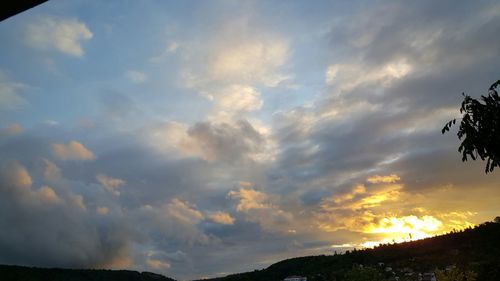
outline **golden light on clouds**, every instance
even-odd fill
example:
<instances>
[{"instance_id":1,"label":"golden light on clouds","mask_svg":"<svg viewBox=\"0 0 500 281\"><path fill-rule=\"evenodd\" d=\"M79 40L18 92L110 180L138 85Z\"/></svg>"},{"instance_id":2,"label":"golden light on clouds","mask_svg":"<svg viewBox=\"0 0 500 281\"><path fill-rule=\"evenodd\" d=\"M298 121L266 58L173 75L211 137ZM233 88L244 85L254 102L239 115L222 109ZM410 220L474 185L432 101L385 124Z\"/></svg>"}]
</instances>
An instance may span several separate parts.
<instances>
[{"instance_id":1,"label":"golden light on clouds","mask_svg":"<svg viewBox=\"0 0 500 281\"><path fill-rule=\"evenodd\" d=\"M387 243L399 243L412 240L417 240L447 233L456 230L462 230L469 227L473 227L475 225L467 221L467 217L474 215L474 213L468 212L460 213L454 212L452 213L439 215L440 218L430 215L419 216L413 215L397 217L387 217L380 219L377 223L366 226L362 231L368 234L377 234L382 235L382 238L375 241L365 241L359 245L363 247L370 248ZM462 220L450 219L451 218L462 218Z\"/></svg>"},{"instance_id":2,"label":"golden light on clouds","mask_svg":"<svg viewBox=\"0 0 500 281\"><path fill-rule=\"evenodd\" d=\"M393 174L386 176L382 176L376 175L368 178L367 180L368 182L376 184L377 183L394 183L400 180L400 178L399 176L395 174Z\"/></svg>"},{"instance_id":3,"label":"golden light on clouds","mask_svg":"<svg viewBox=\"0 0 500 281\"><path fill-rule=\"evenodd\" d=\"M219 211L208 215L208 217L212 222L225 225L231 225L234 223L235 219L229 214L224 212Z\"/></svg>"},{"instance_id":4,"label":"golden light on clouds","mask_svg":"<svg viewBox=\"0 0 500 281\"><path fill-rule=\"evenodd\" d=\"M413 215L408 216L398 217L386 217L378 221L377 224L367 226L362 231L366 233L383 234L387 235L389 239L399 239L407 237L411 239L421 239L432 236L436 234L440 234L439 232L443 227L443 222L432 216L427 215L420 217Z\"/></svg>"},{"instance_id":5,"label":"golden light on clouds","mask_svg":"<svg viewBox=\"0 0 500 281\"><path fill-rule=\"evenodd\" d=\"M380 244L422 239L446 233L455 230L459 230L474 226L469 220L478 213L460 210L451 211L440 205L435 203L442 200L442 196L449 196L449 194L442 194L442 190L430 190L427 194L412 193L404 188L404 185L398 182L402 179L396 174L388 175L375 175L367 178L368 185L359 184L346 191L324 199L321 206L321 211L316 213L316 219L318 230L332 233L342 230L350 231L360 236L349 243L353 247L373 247ZM331 246L345 248L345 244Z\"/></svg>"}]
</instances>

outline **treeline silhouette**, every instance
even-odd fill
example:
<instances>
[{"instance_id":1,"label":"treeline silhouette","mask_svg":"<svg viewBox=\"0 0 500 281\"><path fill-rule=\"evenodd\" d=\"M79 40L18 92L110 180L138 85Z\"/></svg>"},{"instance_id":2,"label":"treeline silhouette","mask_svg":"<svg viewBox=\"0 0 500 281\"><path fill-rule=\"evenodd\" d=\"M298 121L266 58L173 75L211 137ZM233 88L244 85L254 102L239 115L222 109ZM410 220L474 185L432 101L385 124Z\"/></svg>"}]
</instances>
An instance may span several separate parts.
<instances>
[{"instance_id":1,"label":"treeline silhouette","mask_svg":"<svg viewBox=\"0 0 500 281\"><path fill-rule=\"evenodd\" d=\"M500 281L500 217L493 222L488 222L475 227L421 240L394 244L384 244L371 249L354 250L341 254L301 257L284 260L274 264L265 269L244 273L234 274L224 277L207 279L213 281L277 281L291 275L298 275L307 277L309 281L369 280L373 281L394 280L394 272L405 273L413 272L411 276L402 277L398 280L418 280L418 273L433 272L437 269L443 270L451 266L463 272L472 272L478 276L476 280L493 281ZM176 281L155 273L117 270L49 269L7 265L0 265L0 281L43 281L47 280L58 281Z\"/></svg>"},{"instance_id":2,"label":"treeline silhouette","mask_svg":"<svg viewBox=\"0 0 500 281\"><path fill-rule=\"evenodd\" d=\"M175 280L161 275L149 272L142 272L123 270L97 270L69 269L47 268L40 268L5 265L0 265L0 280L5 281L175 281Z\"/></svg>"},{"instance_id":3,"label":"treeline silhouette","mask_svg":"<svg viewBox=\"0 0 500 281\"><path fill-rule=\"evenodd\" d=\"M289 259L278 262L265 269L251 272L230 275L225 277L208 279L212 281L273 281L282 280L286 277L292 275L306 276L311 281L354 280L348 277L359 268L365 268L364 273L376 270L385 277L377 280L394 280L392 271L409 272L414 272L413 277L406 277L399 280L418 280L418 273L433 272L437 269L443 269L454 266L463 271L471 271L477 274L477 280L492 281L500 281L500 223L488 222L476 227L450 233L443 235L420 240L395 244L386 244L370 249L348 251L344 254L302 257Z\"/></svg>"}]
</instances>

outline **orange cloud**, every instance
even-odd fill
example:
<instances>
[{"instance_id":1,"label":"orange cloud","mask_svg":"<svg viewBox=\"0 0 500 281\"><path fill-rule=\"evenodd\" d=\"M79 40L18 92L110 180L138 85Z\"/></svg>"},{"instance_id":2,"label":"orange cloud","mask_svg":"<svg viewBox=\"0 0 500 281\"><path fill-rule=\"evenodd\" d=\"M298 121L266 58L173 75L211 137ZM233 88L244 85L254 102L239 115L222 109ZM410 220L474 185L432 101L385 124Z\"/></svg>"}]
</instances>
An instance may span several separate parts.
<instances>
[{"instance_id":1,"label":"orange cloud","mask_svg":"<svg viewBox=\"0 0 500 281\"><path fill-rule=\"evenodd\" d=\"M85 147L80 143L76 141L71 141L67 144L52 144L52 148L53 154L57 157L62 160L95 160L95 156L92 151L91 151Z\"/></svg>"},{"instance_id":2,"label":"orange cloud","mask_svg":"<svg viewBox=\"0 0 500 281\"><path fill-rule=\"evenodd\" d=\"M47 186L42 186L41 188L37 190L36 195L37 193L38 198L44 202L49 203L57 203L62 202L62 200L51 187Z\"/></svg>"},{"instance_id":3,"label":"orange cloud","mask_svg":"<svg viewBox=\"0 0 500 281\"><path fill-rule=\"evenodd\" d=\"M260 209L269 207L270 206L264 203L267 199L267 195L264 193L253 189L241 188L237 191L231 191L228 193L228 197L234 199L238 199L239 201L236 207L236 210L245 212L254 209Z\"/></svg>"},{"instance_id":4,"label":"orange cloud","mask_svg":"<svg viewBox=\"0 0 500 281\"><path fill-rule=\"evenodd\" d=\"M32 185L32 179L26 168L20 164L16 162L12 162L7 168L5 172L5 174L8 180L8 182L18 188L25 189L30 189Z\"/></svg>"},{"instance_id":5,"label":"orange cloud","mask_svg":"<svg viewBox=\"0 0 500 281\"><path fill-rule=\"evenodd\" d=\"M173 198L166 206L165 205L163 210L165 215L173 217L182 222L190 224L195 224L199 222L204 219L204 215L200 211L195 208L195 206L191 206L188 202L185 202L177 198Z\"/></svg>"},{"instance_id":6,"label":"orange cloud","mask_svg":"<svg viewBox=\"0 0 500 281\"><path fill-rule=\"evenodd\" d=\"M118 189L120 186L126 183L123 179L109 177L103 174L98 174L96 177L97 181L104 187L114 194L114 195L118 196L120 195L120 191Z\"/></svg>"},{"instance_id":7,"label":"orange cloud","mask_svg":"<svg viewBox=\"0 0 500 281\"><path fill-rule=\"evenodd\" d=\"M219 211L209 215L208 218L212 221L219 224L227 225L231 225L233 224L235 220L230 214Z\"/></svg>"}]
</instances>

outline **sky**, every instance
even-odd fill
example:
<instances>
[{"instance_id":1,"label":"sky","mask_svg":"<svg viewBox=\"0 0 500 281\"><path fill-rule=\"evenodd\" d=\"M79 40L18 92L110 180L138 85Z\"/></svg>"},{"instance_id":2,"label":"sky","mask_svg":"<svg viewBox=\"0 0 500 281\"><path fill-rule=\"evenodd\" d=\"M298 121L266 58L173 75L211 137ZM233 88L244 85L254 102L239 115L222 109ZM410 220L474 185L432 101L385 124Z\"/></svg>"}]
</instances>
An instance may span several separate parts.
<instances>
[{"instance_id":1,"label":"sky","mask_svg":"<svg viewBox=\"0 0 500 281\"><path fill-rule=\"evenodd\" d=\"M282 259L299 256L325 254L436 235L490 221L500 213L500 171L484 174L484 161L461 163L455 126L449 134L440 134L445 122L458 116L463 92L479 98L500 75L500 2L491 1L114 1L52 0L0 23L0 246L0 263L47 267L132 269L157 272L181 280L216 276L264 268Z\"/></svg>"}]
</instances>

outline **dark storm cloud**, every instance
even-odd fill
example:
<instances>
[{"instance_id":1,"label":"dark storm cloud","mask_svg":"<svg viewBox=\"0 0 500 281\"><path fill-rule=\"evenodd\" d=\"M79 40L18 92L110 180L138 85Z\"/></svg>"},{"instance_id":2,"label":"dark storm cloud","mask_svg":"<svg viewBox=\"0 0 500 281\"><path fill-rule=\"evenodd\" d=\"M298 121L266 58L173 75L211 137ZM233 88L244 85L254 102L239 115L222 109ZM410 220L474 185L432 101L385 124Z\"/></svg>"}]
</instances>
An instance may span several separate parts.
<instances>
[{"instance_id":1,"label":"dark storm cloud","mask_svg":"<svg viewBox=\"0 0 500 281\"><path fill-rule=\"evenodd\" d=\"M106 217L101 217L94 212L85 210L78 200L79 196L69 191L64 192L60 189L46 186L39 186L36 179L28 182L19 180L30 176L22 165L15 162L4 163L0 185L2 195L0 199L0 226L2 230L0 241L0 262L5 263L44 266L52 266L56 264L65 267L100 267L106 264L110 264L116 258L127 255L132 241L137 239L136 234L124 222L124 218L120 216ZM16 173L19 169L24 170L21 174Z\"/></svg>"},{"instance_id":2,"label":"dark storm cloud","mask_svg":"<svg viewBox=\"0 0 500 281\"><path fill-rule=\"evenodd\" d=\"M229 162L241 159L245 160L248 156L261 151L265 140L263 138L247 120L240 120L234 125L225 123L215 124L208 122L200 122L193 125L187 132L190 137L194 139L203 150L207 160Z\"/></svg>"}]
</instances>

